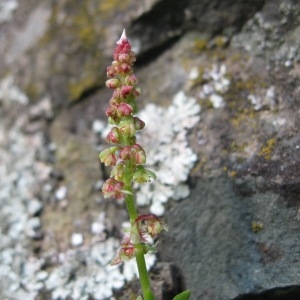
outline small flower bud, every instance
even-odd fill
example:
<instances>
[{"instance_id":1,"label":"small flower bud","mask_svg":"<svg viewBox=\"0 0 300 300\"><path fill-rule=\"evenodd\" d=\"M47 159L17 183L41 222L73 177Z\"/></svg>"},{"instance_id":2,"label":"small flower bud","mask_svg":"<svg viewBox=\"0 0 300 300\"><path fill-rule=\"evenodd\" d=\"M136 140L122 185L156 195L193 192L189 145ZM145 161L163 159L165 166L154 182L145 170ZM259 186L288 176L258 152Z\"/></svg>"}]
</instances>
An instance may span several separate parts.
<instances>
[{"instance_id":1,"label":"small flower bud","mask_svg":"<svg viewBox=\"0 0 300 300\"><path fill-rule=\"evenodd\" d=\"M130 159L130 151L131 147L129 146L125 146L121 151L119 157L121 158L119 159L125 160Z\"/></svg>"},{"instance_id":2,"label":"small flower bud","mask_svg":"<svg viewBox=\"0 0 300 300\"><path fill-rule=\"evenodd\" d=\"M112 178L107 179L104 184L102 189L104 197L106 198L111 197L118 199L116 200L120 200L124 199L124 192L123 194L124 183L118 181Z\"/></svg>"},{"instance_id":3,"label":"small flower bud","mask_svg":"<svg viewBox=\"0 0 300 300\"><path fill-rule=\"evenodd\" d=\"M113 169L111 172L111 176L115 178L118 181L123 181L125 172L126 170L125 162L119 162Z\"/></svg>"},{"instance_id":4,"label":"small flower bud","mask_svg":"<svg viewBox=\"0 0 300 300\"><path fill-rule=\"evenodd\" d=\"M131 67L126 63L122 63L121 66L120 66L123 73L128 73L131 69Z\"/></svg>"},{"instance_id":5,"label":"small flower bud","mask_svg":"<svg viewBox=\"0 0 300 300\"><path fill-rule=\"evenodd\" d=\"M106 113L106 114L109 118L110 117L114 119L116 117L117 113L117 106L113 105L111 105L107 108Z\"/></svg>"},{"instance_id":6,"label":"small flower bud","mask_svg":"<svg viewBox=\"0 0 300 300\"><path fill-rule=\"evenodd\" d=\"M140 145L136 144L132 146L125 146L120 152L120 156L119 154L120 159L125 160L130 160L133 164L137 165L141 165L145 163L146 161L146 155L144 150Z\"/></svg>"},{"instance_id":7,"label":"small flower bud","mask_svg":"<svg viewBox=\"0 0 300 300\"><path fill-rule=\"evenodd\" d=\"M134 125L135 124L130 123L125 125L120 128L120 133L125 136L128 137L134 137L136 132Z\"/></svg>"},{"instance_id":8,"label":"small flower bud","mask_svg":"<svg viewBox=\"0 0 300 300\"><path fill-rule=\"evenodd\" d=\"M118 73L122 73L123 71L120 65L117 65L115 68L115 69L117 73L118 75Z\"/></svg>"},{"instance_id":9,"label":"small flower bud","mask_svg":"<svg viewBox=\"0 0 300 300\"><path fill-rule=\"evenodd\" d=\"M136 76L134 75L127 75L125 78L125 84L130 86L134 86L139 82Z\"/></svg>"},{"instance_id":10,"label":"small flower bud","mask_svg":"<svg viewBox=\"0 0 300 300\"><path fill-rule=\"evenodd\" d=\"M132 89L133 89L132 86L122 86L121 89L120 94L121 92L121 94L124 98L131 93Z\"/></svg>"},{"instance_id":11,"label":"small flower bud","mask_svg":"<svg viewBox=\"0 0 300 300\"><path fill-rule=\"evenodd\" d=\"M126 53L120 53L118 58L120 62L127 62L128 61L130 56Z\"/></svg>"},{"instance_id":12,"label":"small flower bud","mask_svg":"<svg viewBox=\"0 0 300 300\"><path fill-rule=\"evenodd\" d=\"M136 60L136 55L134 51L130 51L129 53L130 59L129 59L132 65Z\"/></svg>"},{"instance_id":13,"label":"small flower bud","mask_svg":"<svg viewBox=\"0 0 300 300\"><path fill-rule=\"evenodd\" d=\"M122 89L118 88L114 90L112 98L117 99L115 100L119 100L121 97L121 90Z\"/></svg>"},{"instance_id":14,"label":"small flower bud","mask_svg":"<svg viewBox=\"0 0 300 300\"><path fill-rule=\"evenodd\" d=\"M133 110L131 106L129 104L125 103L121 103L118 107L117 109L117 113L119 117L127 116L131 114Z\"/></svg>"},{"instance_id":15,"label":"small flower bud","mask_svg":"<svg viewBox=\"0 0 300 300\"><path fill-rule=\"evenodd\" d=\"M115 144L120 142L120 134L121 136L120 130L116 127L115 127L111 128L111 129L107 135L106 140L109 143Z\"/></svg>"},{"instance_id":16,"label":"small flower bud","mask_svg":"<svg viewBox=\"0 0 300 300\"><path fill-rule=\"evenodd\" d=\"M132 156L132 160L134 160L136 165L140 165L145 164L146 160L146 154L144 150L140 145L136 144L133 147L132 145L131 151L133 158Z\"/></svg>"},{"instance_id":17,"label":"small flower bud","mask_svg":"<svg viewBox=\"0 0 300 300\"><path fill-rule=\"evenodd\" d=\"M147 233L153 238L157 237L159 233L163 230L168 231L168 228L163 218L160 218L153 214L148 214L150 215L140 215L135 221L138 225L139 230L140 234Z\"/></svg>"},{"instance_id":18,"label":"small flower bud","mask_svg":"<svg viewBox=\"0 0 300 300\"><path fill-rule=\"evenodd\" d=\"M120 83L121 83L119 79L115 78L114 78L107 80L105 83L106 87L111 88L109 89L114 89L118 87L119 85L120 87Z\"/></svg>"},{"instance_id":19,"label":"small flower bud","mask_svg":"<svg viewBox=\"0 0 300 300\"><path fill-rule=\"evenodd\" d=\"M142 120L137 117L133 117L134 124L136 131L142 130L145 126L145 124Z\"/></svg>"},{"instance_id":20,"label":"small flower bud","mask_svg":"<svg viewBox=\"0 0 300 300\"><path fill-rule=\"evenodd\" d=\"M136 97L140 96L141 92L141 89L139 88L135 88L133 92L134 96Z\"/></svg>"},{"instance_id":21,"label":"small flower bud","mask_svg":"<svg viewBox=\"0 0 300 300\"><path fill-rule=\"evenodd\" d=\"M122 247L118 250L118 253L116 258L112 260L111 265L115 265L125 261L127 261L135 257L135 248L132 241L130 236L125 236L124 240L121 243Z\"/></svg>"},{"instance_id":22,"label":"small flower bud","mask_svg":"<svg viewBox=\"0 0 300 300\"><path fill-rule=\"evenodd\" d=\"M116 153L119 149L119 147L112 147L107 149L106 149L101 152L99 156L101 162L105 164L105 166L115 166L117 161L117 157Z\"/></svg>"},{"instance_id":23,"label":"small flower bud","mask_svg":"<svg viewBox=\"0 0 300 300\"><path fill-rule=\"evenodd\" d=\"M110 77L111 78L115 76L116 74L115 68L113 66L109 66L108 68L107 66L107 77Z\"/></svg>"}]
</instances>

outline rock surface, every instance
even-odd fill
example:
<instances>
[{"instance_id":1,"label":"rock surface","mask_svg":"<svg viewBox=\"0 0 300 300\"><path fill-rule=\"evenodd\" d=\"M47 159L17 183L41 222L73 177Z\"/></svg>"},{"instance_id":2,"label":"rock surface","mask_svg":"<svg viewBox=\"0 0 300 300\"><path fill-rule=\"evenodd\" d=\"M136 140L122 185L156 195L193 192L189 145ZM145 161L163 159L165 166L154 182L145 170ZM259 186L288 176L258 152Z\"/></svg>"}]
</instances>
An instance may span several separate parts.
<instances>
[{"instance_id":1,"label":"rock surface","mask_svg":"<svg viewBox=\"0 0 300 300\"><path fill-rule=\"evenodd\" d=\"M105 68L110 62L114 44L125 26L138 55L136 71L142 90L139 106L148 117L155 111L164 119L148 118L158 126L145 137L149 153L154 166L162 165L159 198L149 187L143 201L163 213L171 229L160 238L158 257L149 257L149 266L153 265L152 277L157 299L169 299L182 288L192 289L192 299L221 300L300 299L299 291L300 165L300 40L300 4L294 0L254 1L210 0L205 1L151 0L82 1L79 5L73 1L0 0L0 288L0 298L6 299L13 293L16 299L129 299L139 294L139 285L134 278L134 264L126 264L123 269L108 267L121 237L121 224L128 219L123 205L102 199L100 188L108 173L99 163L98 154L106 145L102 137L106 122L105 110L111 93L104 88ZM179 94L187 106L178 113L173 102ZM185 164L181 158L184 153L189 156ZM149 211L149 207L141 207L141 211Z\"/></svg>"}]
</instances>

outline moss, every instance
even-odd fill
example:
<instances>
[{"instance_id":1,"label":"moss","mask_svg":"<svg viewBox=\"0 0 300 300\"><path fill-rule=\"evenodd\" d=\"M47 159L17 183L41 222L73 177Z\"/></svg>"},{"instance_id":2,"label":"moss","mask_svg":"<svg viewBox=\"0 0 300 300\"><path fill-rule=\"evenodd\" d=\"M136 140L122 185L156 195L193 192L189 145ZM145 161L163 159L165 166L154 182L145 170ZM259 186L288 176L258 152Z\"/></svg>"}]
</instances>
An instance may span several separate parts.
<instances>
[{"instance_id":1,"label":"moss","mask_svg":"<svg viewBox=\"0 0 300 300\"><path fill-rule=\"evenodd\" d=\"M109 14L113 12L114 11L119 10L121 11L125 9L127 5L132 1L128 0L112 0L106 1L108 0L102 0L101 2L100 0L99 9L100 11L105 14Z\"/></svg>"},{"instance_id":2,"label":"moss","mask_svg":"<svg viewBox=\"0 0 300 300\"><path fill-rule=\"evenodd\" d=\"M207 51L208 41L207 39L196 39L194 42L193 48L196 53L201 53L205 51L206 49Z\"/></svg>"},{"instance_id":3,"label":"moss","mask_svg":"<svg viewBox=\"0 0 300 300\"><path fill-rule=\"evenodd\" d=\"M257 77L250 77L246 80L230 78L231 84L229 89L224 96L226 100L227 106L230 111L230 121L233 126L238 129L242 126L251 126L252 129L256 131L258 129L257 125L258 115L250 101L247 100L247 95L256 93L259 90L266 87L266 83Z\"/></svg>"},{"instance_id":4,"label":"moss","mask_svg":"<svg viewBox=\"0 0 300 300\"><path fill-rule=\"evenodd\" d=\"M84 76L81 78L73 80L75 81L70 81L68 85L68 90L69 96L71 100L75 101L81 98L85 91L87 91L97 86L100 83L95 81L96 77L91 73L91 74Z\"/></svg>"},{"instance_id":5,"label":"moss","mask_svg":"<svg viewBox=\"0 0 300 300\"><path fill-rule=\"evenodd\" d=\"M258 233L259 231L263 230L264 226L263 223L256 221L252 221L251 228L254 233Z\"/></svg>"},{"instance_id":6,"label":"moss","mask_svg":"<svg viewBox=\"0 0 300 300\"><path fill-rule=\"evenodd\" d=\"M99 7L99 3L93 7L93 1L82 1L79 3L72 1L68 1L64 3L56 3L52 8L52 12L49 21L48 30L39 42L40 46L49 49L47 52L49 64L49 76L60 78L58 85L63 92L64 97L66 95L73 101L79 100L85 92L99 86L104 79L101 70L104 70L104 64L101 44L104 38L105 30L103 23L106 17ZM57 50L59 47L59 54Z\"/></svg>"},{"instance_id":7,"label":"moss","mask_svg":"<svg viewBox=\"0 0 300 300\"><path fill-rule=\"evenodd\" d=\"M237 176L237 171L233 170L234 171L230 171L228 174L229 177L233 178Z\"/></svg>"},{"instance_id":8,"label":"moss","mask_svg":"<svg viewBox=\"0 0 300 300\"><path fill-rule=\"evenodd\" d=\"M221 49L226 47L228 45L229 39L225 36L216 36L212 41L211 43L213 48L214 47L221 48Z\"/></svg>"},{"instance_id":9,"label":"moss","mask_svg":"<svg viewBox=\"0 0 300 300\"><path fill-rule=\"evenodd\" d=\"M24 87L24 91L27 96L30 100L31 101L36 101L38 97L38 91L37 87L34 82L30 82Z\"/></svg>"},{"instance_id":10,"label":"moss","mask_svg":"<svg viewBox=\"0 0 300 300\"><path fill-rule=\"evenodd\" d=\"M265 158L266 160L270 160L272 154L277 141L276 142L276 138L269 138L271 139L267 140L266 144L262 146L262 147L258 155Z\"/></svg>"}]
</instances>

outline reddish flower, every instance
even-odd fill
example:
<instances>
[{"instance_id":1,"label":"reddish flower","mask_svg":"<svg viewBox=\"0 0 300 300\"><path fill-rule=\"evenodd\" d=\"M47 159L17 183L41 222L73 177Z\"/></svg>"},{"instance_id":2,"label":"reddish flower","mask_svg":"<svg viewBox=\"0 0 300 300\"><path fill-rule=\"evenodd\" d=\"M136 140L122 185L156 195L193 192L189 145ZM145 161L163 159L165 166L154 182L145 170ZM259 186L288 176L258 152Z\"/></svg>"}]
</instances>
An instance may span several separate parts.
<instances>
[{"instance_id":1,"label":"reddish flower","mask_svg":"<svg viewBox=\"0 0 300 300\"><path fill-rule=\"evenodd\" d=\"M115 78L112 78L108 80L105 83L106 87L111 88L109 89L114 89L120 86L121 83L119 79Z\"/></svg>"},{"instance_id":2,"label":"reddish flower","mask_svg":"<svg viewBox=\"0 0 300 300\"><path fill-rule=\"evenodd\" d=\"M120 62L127 62L129 59L129 54L125 53L120 53L118 59Z\"/></svg>"},{"instance_id":3,"label":"reddish flower","mask_svg":"<svg viewBox=\"0 0 300 300\"><path fill-rule=\"evenodd\" d=\"M141 92L141 89L139 88L135 88L133 91L134 96L136 97L140 96Z\"/></svg>"},{"instance_id":4,"label":"reddish flower","mask_svg":"<svg viewBox=\"0 0 300 300\"><path fill-rule=\"evenodd\" d=\"M121 97L121 90L122 89L118 88L114 90L113 95L112 97L117 100L119 100Z\"/></svg>"},{"instance_id":5,"label":"reddish flower","mask_svg":"<svg viewBox=\"0 0 300 300\"><path fill-rule=\"evenodd\" d=\"M113 66L109 66L108 68L107 66L107 77L110 77L111 78L115 76L116 75L116 71L114 67Z\"/></svg>"},{"instance_id":6,"label":"reddish flower","mask_svg":"<svg viewBox=\"0 0 300 300\"><path fill-rule=\"evenodd\" d=\"M117 115L117 107L116 105L112 105L108 107L106 111L106 114L107 116L113 118L111 119L115 119Z\"/></svg>"},{"instance_id":7,"label":"reddish flower","mask_svg":"<svg viewBox=\"0 0 300 300\"><path fill-rule=\"evenodd\" d=\"M157 237L159 233L163 230L169 231L168 230L168 228L163 218L160 218L153 214L150 214L146 215L142 215L138 217L135 221L138 225L139 231L141 235L147 233L153 238Z\"/></svg>"},{"instance_id":8,"label":"reddish flower","mask_svg":"<svg viewBox=\"0 0 300 300\"><path fill-rule=\"evenodd\" d=\"M133 110L131 106L128 104L123 102L118 106L117 111L117 113L119 117L127 116L131 114Z\"/></svg>"},{"instance_id":9,"label":"reddish flower","mask_svg":"<svg viewBox=\"0 0 300 300\"><path fill-rule=\"evenodd\" d=\"M113 127L107 135L106 140L109 143L115 144L120 142L120 138L121 138L120 134L120 130L116 127Z\"/></svg>"},{"instance_id":10,"label":"reddish flower","mask_svg":"<svg viewBox=\"0 0 300 300\"><path fill-rule=\"evenodd\" d=\"M144 150L140 145L136 144L131 148L132 158L132 160L134 160L136 165L141 165L146 163L146 154Z\"/></svg>"},{"instance_id":11,"label":"reddish flower","mask_svg":"<svg viewBox=\"0 0 300 300\"><path fill-rule=\"evenodd\" d=\"M145 163L146 161L146 155L144 150L140 145L136 144L132 146L127 146L122 149L120 153L120 158L123 160L130 160L133 164L137 165L141 165Z\"/></svg>"},{"instance_id":12,"label":"reddish flower","mask_svg":"<svg viewBox=\"0 0 300 300\"><path fill-rule=\"evenodd\" d=\"M135 85L139 82L137 78L134 74L130 75L127 75L125 78L125 84L130 86L134 86Z\"/></svg>"},{"instance_id":13,"label":"reddish flower","mask_svg":"<svg viewBox=\"0 0 300 300\"><path fill-rule=\"evenodd\" d=\"M145 126L145 124L142 120L137 117L133 117L134 124L136 131L142 130Z\"/></svg>"},{"instance_id":14,"label":"reddish flower","mask_svg":"<svg viewBox=\"0 0 300 300\"><path fill-rule=\"evenodd\" d=\"M124 198L124 190L123 192L124 183L118 181L112 178L107 179L104 184L102 189L104 197L106 198L110 197L114 198L118 200L123 200Z\"/></svg>"},{"instance_id":15,"label":"reddish flower","mask_svg":"<svg viewBox=\"0 0 300 300\"><path fill-rule=\"evenodd\" d=\"M112 260L111 265L116 265L124 261L127 261L135 257L135 249L132 241L130 236L128 235L126 235L121 243L122 247L118 250L117 256L116 258Z\"/></svg>"},{"instance_id":16,"label":"reddish flower","mask_svg":"<svg viewBox=\"0 0 300 300\"><path fill-rule=\"evenodd\" d=\"M133 88L132 86L122 86L121 89L120 94L121 92L121 94L124 98L131 93L131 92Z\"/></svg>"},{"instance_id":17,"label":"reddish flower","mask_svg":"<svg viewBox=\"0 0 300 300\"><path fill-rule=\"evenodd\" d=\"M105 166L115 166L117 161L117 157L116 153L119 149L119 147L112 147L107 149L106 149L101 152L99 156L101 162L105 164Z\"/></svg>"},{"instance_id":18,"label":"reddish flower","mask_svg":"<svg viewBox=\"0 0 300 300\"><path fill-rule=\"evenodd\" d=\"M126 63L122 63L120 67L121 67L121 69L124 73L128 73L131 69L130 65L129 65Z\"/></svg>"}]
</instances>

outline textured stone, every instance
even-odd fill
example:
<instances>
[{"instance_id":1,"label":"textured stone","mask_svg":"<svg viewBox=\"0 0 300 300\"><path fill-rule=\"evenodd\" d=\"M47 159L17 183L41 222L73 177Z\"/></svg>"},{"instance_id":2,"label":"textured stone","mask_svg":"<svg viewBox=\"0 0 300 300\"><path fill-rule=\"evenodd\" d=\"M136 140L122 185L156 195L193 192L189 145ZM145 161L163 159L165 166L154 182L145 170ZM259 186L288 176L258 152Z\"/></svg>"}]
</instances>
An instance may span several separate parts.
<instances>
[{"instance_id":1,"label":"textured stone","mask_svg":"<svg viewBox=\"0 0 300 300\"><path fill-rule=\"evenodd\" d=\"M155 189L155 211L165 215L170 229L160 240L158 259L176 264L176 272L181 275L176 286L192 289L192 298L227 300L232 299L298 299L299 241L299 140L300 54L299 33L300 23L299 2L290 0L258 1L207 0L203 1L156 0L144 1L84 1L79 5L67 0L47 1L26 0L22 1L6 1L13 5L0 11L0 55L0 208L0 298L35 299L43 294L54 299L86 299L90 294L96 299L109 297L127 282L124 300L139 292L134 280L136 272L134 262L124 265L124 269L111 269L109 264L119 246L120 224L128 218L123 205L100 197L100 185L110 173L99 166L98 153L107 146L101 136L106 119L105 110L111 93L103 89L106 61L111 59L113 46L124 26L138 53L137 72L143 93L138 100L141 109L150 106L159 118L152 117L147 123L153 122L160 130L148 135L142 130L139 142L149 144L147 162L166 162L170 155L174 159L158 172L164 173L163 184L157 184ZM55 201L55 193L63 185L68 191L68 206ZM83 245L70 250L72 232L81 232L85 237ZM154 191L145 184L143 197L139 196L140 204L149 205ZM30 199L42 199L43 211L29 210ZM167 278L152 276L156 287L163 289L164 284L171 285ZM91 232L92 224L105 224L105 234L97 234L104 228L99 226ZM168 202L168 198L186 198L179 202ZM40 212L41 224L31 217ZM163 135L159 147L155 141L159 134ZM192 149L179 157L180 149ZM156 257L151 255L149 266L154 264ZM192 162L186 166L181 163L185 158ZM170 295L161 294L157 298L169 299ZM105 212L105 218L99 219L99 211ZM33 257L38 256L42 260L35 264ZM44 286L45 290L38 296L38 290ZM197 115L201 104L201 119Z\"/></svg>"}]
</instances>

